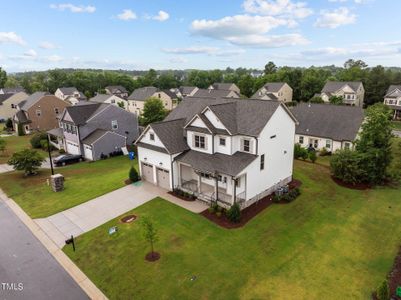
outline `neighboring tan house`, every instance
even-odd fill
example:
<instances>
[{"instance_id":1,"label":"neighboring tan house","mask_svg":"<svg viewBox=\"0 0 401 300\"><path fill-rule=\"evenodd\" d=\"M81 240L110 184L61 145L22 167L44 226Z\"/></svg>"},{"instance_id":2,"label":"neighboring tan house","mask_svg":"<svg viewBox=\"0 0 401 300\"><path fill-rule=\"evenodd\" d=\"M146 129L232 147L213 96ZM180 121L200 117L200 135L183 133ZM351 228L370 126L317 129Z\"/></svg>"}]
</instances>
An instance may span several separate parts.
<instances>
[{"instance_id":1,"label":"neighboring tan house","mask_svg":"<svg viewBox=\"0 0 401 300\"><path fill-rule=\"evenodd\" d=\"M170 111L170 110L174 109L177 104L177 100L172 99L170 90L168 94L166 91L162 91L155 87L142 87L144 88L139 88L133 91L133 93L127 98L128 102L128 111L138 114L136 115L141 115L143 111L145 102L150 98L156 98L161 100L165 109ZM173 96L176 98L176 95Z\"/></svg>"},{"instance_id":2,"label":"neighboring tan house","mask_svg":"<svg viewBox=\"0 0 401 300\"><path fill-rule=\"evenodd\" d=\"M16 87L12 88L0 88L0 94L15 94L21 92L25 92L24 88L20 87Z\"/></svg>"},{"instance_id":3,"label":"neighboring tan house","mask_svg":"<svg viewBox=\"0 0 401 300\"><path fill-rule=\"evenodd\" d=\"M14 94L0 94L0 122L5 121L8 119L12 118L16 113L17 112L17 108L20 103L28 98L28 94L24 92L18 92Z\"/></svg>"},{"instance_id":4,"label":"neighboring tan house","mask_svg":"<svg viewBox=\"0 0 401 300\"><path fill-rule=\"evenodd\" d=\"M71 105L66 101L62 100L57 97L46 92L36 92L20 103L16 113L13 118L14 127L16 132L18 133L18 127L21 126L21 128L25 134L29 134L35 131L45 131L59 127L58 126L58 118L65 108Z\"/></svg>"},{"instance_id":5,"label":"neighboring tan house","mask_svg":"<svg viewBox=\"0 0 401 300\"><path fill-rule=\"evenodd\" d=\"M217 90L233 91L240 95L240 90L238 86L236 84L232 83L214 83L208 87L208 89Z\"/></svg>"},{"instance_id":6,"label":"neighboring tan house","mask_svg":"<svg viewBox=\"0 0 401 300\"><path fill-rule=\"evenodd\" d=\"M277 100L285 103L288 102L292 102L293 94L293 90L287 83L283 82L270 82L272 83L267 83L255 93L255 94L251 97L255 99L268 100Z\"/></svg>"},{"instance_id":7,"label":"neighboring tan house","mask_svg":"<svg viewBox=\"0 0 401 300\"><path fill-rule=\"evenodd\" d=\"M323 88L320 94L316 94L315 96L320 97L324 100L322 101L329 103L332 96L338 96L343 98L343 104L349 105L363 107L364 97L365 91L362 82L342 82L328 81Z\"/></svg>"},{"instance_id":8,"label":"neighboring tan house","mask_svg":"<svg viewBox=\"0 0 401 300\"><path fill-rule=\"evenodd\" d=\"M53 130L47 132L51 137L52 142L56 147L65 149L66 153L81 155L88 160L98 160L104 156L108 156L114 152L117 152L127 145L131 145L139 135L138 130L138 121L137 116L121 108L110 104L90 103L83 105L72 106L66 108L60 118L59 123L60 128Z\"/></svg>"},{"instance_id":9,"label":"neighboring tan house","mask_svg":"<svg viewBox=\"0 0 401 300\"><path fill-rule=\"evenodd\" d=\"M125 109L128 109L128 101L115 95L102 94L98 94L94 97L89 99L90 102L104 103L109 104L113 104L113 105L121 107Z\"/></svg>"},{"instance_id":10,"label":"neighboring tan house","mask_svg":"<svg viewBox=\"0 0 401 300\"><path fill-rule=\"evenodd\" d=\"M106 94L110 95L114 95L121 98L126 99L128 96L128 91L122 86L108 86L105 88Z\"/></svg>"},{"instance_id":11,"label":"neighboring tan house","mask_svg":"<svg viewBox=\"0 0 401 300\"><path fill-rule=\"evenodd\" d=\"M353 148L353 144L357 137L364 118L364 113L362 108L358 107L339 105L325 104L305 103L301 103L291 109L292 112L299 122L299 124L296 129L295 143L298 143L306 148L313 148L317 150L324 148L330 152L334 152L339 149L349 149Z\"/></svg>"},{"instance_id":12,"label":"neighboring tan house","mask_svg":"<svg viewBox=\"0 0 401 300\"><path fill-rule=\"evenodd\" d=\"M384 97L384 104L390 107L394 112L393 118L396 119L401 119L401 85L391 85L387 91L386 95Z\"/></svg>"},{"instance_id":13,"label":"neighboring tan house","mask_svg":"<svg viewBox=\"0 0 401 300\"><path fill-rule=\"evenodd\" d=\"M75 87L61 87L56 90L55 95L57 97L60 99L67 101L71 104L73 105L77 105L80 101L86 101L87 99L86 97L83 93L78 91Z\"/></svg>"},{"instance_id":14,"label":"neighboring tan house","mask_svg":"<svg viewBox=\"0 0 401 300\"><path fill-rule=\"evenodd\" d=\"M199 89L194 93L193 97L202 97L211 98L209 97L216 98L239 98L241 97L240 94L235 91L227 90L207 89Z\"/></svg>"},{"instance_id":15,"label":"neighboring tan house","mask_svg":"<svg viewBox=\"0 0 401 300\"><path fill-rule=\"evenodd\" d=\"M279 102L220 98L204 98L186 97L167 117L164 121L150 124L136 141L141 178L170 191L177 188L194 194L201 200L208 202L217 201L219 205L228 207L237 202L244 208L261 199L292 180L293 168L293 155L296 120L287 107Z\"/></svg>"}]
</instances>

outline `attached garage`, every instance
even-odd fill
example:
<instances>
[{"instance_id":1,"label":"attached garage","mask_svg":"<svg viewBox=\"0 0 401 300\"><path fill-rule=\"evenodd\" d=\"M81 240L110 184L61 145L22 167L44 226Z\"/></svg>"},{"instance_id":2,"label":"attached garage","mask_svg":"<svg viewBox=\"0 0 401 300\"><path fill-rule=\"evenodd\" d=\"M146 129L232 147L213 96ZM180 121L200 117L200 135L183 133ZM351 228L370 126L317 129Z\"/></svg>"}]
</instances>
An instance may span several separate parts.
<instances>
[{"instance_id":1,"label":"attached garage","mask_svg":"<svg viewBox=\"0 0 401 300\"><path fill-rule=\"evenodd\" d=\"M84 145L84 155L85 159L93 160L93 155L92 146L88 145Z\"/></svg>"},{"instance_id":2,"label":"attached garage","mask_svg":"<svg viewBox=\"0 0 401 300\"><path fill-rule=\"evenodd\" d=\"M170 189L170 180L169 171L164 169L158 168L156 173L157 175L157 185L162 188L166 189Z\"/></svg>"},{"instance_id":3,"label":"attached garage","mask_svg":"<svg viewBox=\"0 0 401 300\"><path fill-rule=\"evenodd\" d=\"M153 165L146 163L142 162L141 164L142 174L141 172L142 180L147 181L151 183L154 183L153 169Z\"/></svg>"},{"instance_id":4,"label":"attached garage","mask_svg":"<svg viewBox=\"0 0 401 300\"><path fill-rule=\"evenodd\" d=\"M66 152L70 154L78 155L81 154L80 150L79 145L68 141L66 143Z\"/></svg>"}]
</instances>

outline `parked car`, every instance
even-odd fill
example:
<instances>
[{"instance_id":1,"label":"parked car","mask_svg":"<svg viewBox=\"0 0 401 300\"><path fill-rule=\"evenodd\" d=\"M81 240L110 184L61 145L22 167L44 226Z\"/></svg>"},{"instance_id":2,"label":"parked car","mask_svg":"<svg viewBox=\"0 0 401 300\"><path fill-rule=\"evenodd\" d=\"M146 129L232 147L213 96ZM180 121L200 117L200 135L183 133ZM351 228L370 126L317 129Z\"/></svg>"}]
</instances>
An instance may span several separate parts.
<instances>
[{"instance_id":1,"label":"parked car","mask_svg":"<svg viewBox=\"0 0 401 300\"><path fill-rule=\"evenodd\" d=\"M53 161L56 166L64 166L67 164L75 163L83 161L82 155L64 154L55 158Z\"/></svg>"}]
</instances>

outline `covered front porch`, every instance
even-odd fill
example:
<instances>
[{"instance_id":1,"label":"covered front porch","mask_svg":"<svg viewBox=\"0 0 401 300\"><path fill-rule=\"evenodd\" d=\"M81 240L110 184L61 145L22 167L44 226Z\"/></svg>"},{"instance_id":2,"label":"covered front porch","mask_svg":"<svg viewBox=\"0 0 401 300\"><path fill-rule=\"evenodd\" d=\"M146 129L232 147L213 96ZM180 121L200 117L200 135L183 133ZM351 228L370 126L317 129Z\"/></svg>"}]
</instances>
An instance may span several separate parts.
<instances>
[{"instance_id":1,"label":"covered front porch","mask_svg":"<svg viewBox=\"0 0 401 300\"><path fill-rule=\"evenodd\" d=\"M208 172L194 169L192 166L181 163L177 164L179 169L178 176L178 188L196 195L198 199L202 200L209 203L217 202L218 205L228 208L234 203L238 203L241 205L246 201L246 190L245 186L246 178L246 174L243 175L237 178L226 174L220 174L216 172Z\"/></svg>"},{"instance_id":2,"label":"covered front porch","mask_svg":"<svg viewBox=\"0 0 401 300\"><path fill-rule=\"evenodd\" d=\"M61 128L54 128L56 129L49 130L47 133L49 137L50 143L52 145L56 148L60 150L60 149L64 149L64 137L63 132Z\"/></svg>"}]
</instances>

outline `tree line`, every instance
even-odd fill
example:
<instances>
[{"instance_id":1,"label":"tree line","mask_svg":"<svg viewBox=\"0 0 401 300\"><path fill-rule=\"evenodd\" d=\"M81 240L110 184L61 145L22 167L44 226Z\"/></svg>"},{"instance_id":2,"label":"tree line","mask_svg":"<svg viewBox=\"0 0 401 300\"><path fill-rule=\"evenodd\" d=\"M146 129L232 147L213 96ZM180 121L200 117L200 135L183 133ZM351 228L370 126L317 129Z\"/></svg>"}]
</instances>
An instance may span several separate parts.
<instances>
[{"instance_id":1,"label":"tree line","mask_svg":"<svg viewBox=\"0 0 401 300\"><path fill-rule=\"evenodd\" d=\"M74 86L88 97L104 92L104 88L109 85L122 85L130 92L140 87L153 86L163 89L175 88L184 85L206 88L214 82L225 82L235 83L241 89L241 93L246 97L250 97L267 82L287 82L293 89L293 100L298 101L309 101L315 94L320 92L327 80L342 81L362 81L366 90L365 101L367 105L383 101L383 97L390 84L401 84L401 68L387 68L380 66L369 67L363 61L350 59L341 67L332 66L303 68L299 67L278 67L272 62L266 63L263 75L257 78L251 75L253 69L239 68L235 69L229 68L222 70L184 70L158 71L151 69L140 76L135 77L125 71L84 70L58 69L40 72L31 72L8 75L0 67L0 87L9 87L22 86L27 92L32 93L36 91L47 91L54 93L58 87L69 86Z\"/></svg>"}]
</instances>

